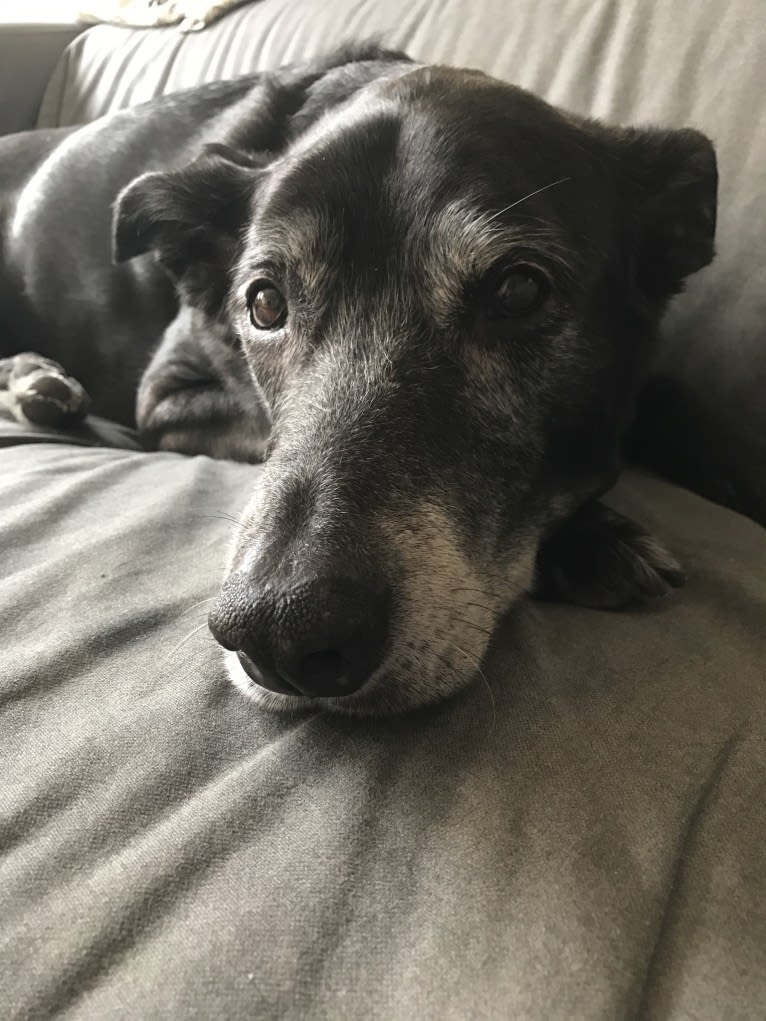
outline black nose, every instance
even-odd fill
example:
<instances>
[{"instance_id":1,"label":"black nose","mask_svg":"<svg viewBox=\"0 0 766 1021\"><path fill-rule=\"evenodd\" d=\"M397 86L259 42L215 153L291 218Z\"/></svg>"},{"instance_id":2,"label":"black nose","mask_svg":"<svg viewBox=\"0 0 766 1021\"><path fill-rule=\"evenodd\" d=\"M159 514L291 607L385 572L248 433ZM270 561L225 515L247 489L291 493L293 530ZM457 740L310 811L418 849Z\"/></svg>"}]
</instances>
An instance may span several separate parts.
<instances>
[{"instance_id":1,"label":"black nose","mask_svg":"<svg viewBox=\"0 0 766 1021\"><path fill-rule=\"evenodd\" d=\"M360 689L383 659L389 632L390 590L386 584L345 577L321 577L293 580L287 583L258 585L241 573L234 573L226 582L209 618L210 631L221 645L237 653L242 665L252 679L267 689L287 694L320 697L348 695Z\"/></svg>"}]
</instances>

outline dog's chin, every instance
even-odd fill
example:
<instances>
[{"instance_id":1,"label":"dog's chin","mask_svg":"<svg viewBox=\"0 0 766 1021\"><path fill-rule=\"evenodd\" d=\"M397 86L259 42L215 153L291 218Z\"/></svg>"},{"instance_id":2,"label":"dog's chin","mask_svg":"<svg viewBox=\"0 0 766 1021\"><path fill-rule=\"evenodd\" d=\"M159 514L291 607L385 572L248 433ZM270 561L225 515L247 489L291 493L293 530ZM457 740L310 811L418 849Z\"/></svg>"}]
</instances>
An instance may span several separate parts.
<instances>
[{"instance_id":1,"label":"dog's chin","mask_svg":"<svg viewBox=\"0 0 766 1021\"><path fill-rule=\"evenodd\" d=\"M374 718L401 715L445 700L470 683L474 674L466 676L463 683L444 689L431 685L413 685L406 687L384 676L374 676L364 688L348 696L319 698L299 697L272 692L258 684L246 673L235 652L225 651L224 657L227 673L234 686L249 699L267 711L292 715L303 714L307 712L326 711L352 716Z\"/></svg>"}]
</instances>

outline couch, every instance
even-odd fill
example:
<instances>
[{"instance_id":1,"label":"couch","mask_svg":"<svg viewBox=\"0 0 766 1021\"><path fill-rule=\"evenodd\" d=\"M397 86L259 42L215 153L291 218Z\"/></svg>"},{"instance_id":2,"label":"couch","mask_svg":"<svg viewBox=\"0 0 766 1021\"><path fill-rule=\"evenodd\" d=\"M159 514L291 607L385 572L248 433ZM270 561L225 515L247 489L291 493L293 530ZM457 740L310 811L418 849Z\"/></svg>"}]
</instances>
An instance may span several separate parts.
<instances>
[{"instance_id":1,"label":"couch","mask_svg":"<svg viewBox=\"0 0 766 1021\"><path fill-rule=\"evenodd\" d=\"M105 423L73 435L0 421L0 621L0 1014L3 1018L292 1019L756 1019L766 1011L766 534L755 522L648 474L627 470L608 500L655 531L687 568L687 586L650 609L609 613L523 600L498 629L476 683L448 703L395 720L359 721L319 712L291 718L263 713L229 685L204 617L221 578L235 514L257 479L259 467L141 450L134 435ZM347 38L378 36L420 58L481 67L571 108L615 121L696 125L716 139L721 170L718 259L695 278L670 311L661 359L753 431L766 430L766 254L763 179L766 151L760 80L766 56L766 26L761 1L513 0L259 0L195 35L99 26L76 35L61 55L29 127L76 123L174 89L315 54ZM18 111L36 108L36 100L19 96Z\"/></svg>"}]
</instances>

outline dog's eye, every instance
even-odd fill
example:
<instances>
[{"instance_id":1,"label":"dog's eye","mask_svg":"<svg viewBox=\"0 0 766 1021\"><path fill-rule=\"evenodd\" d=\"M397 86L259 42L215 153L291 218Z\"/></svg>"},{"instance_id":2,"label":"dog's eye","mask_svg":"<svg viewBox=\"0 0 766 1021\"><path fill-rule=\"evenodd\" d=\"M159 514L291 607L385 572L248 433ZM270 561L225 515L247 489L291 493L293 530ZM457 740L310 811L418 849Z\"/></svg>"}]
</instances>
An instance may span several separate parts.
<instances>
[{"instance_id":1,"label":"dog's eye","mask_svg":"<svg viewBox=\"0 0 766 1021\"><path fill-rule=\"evenodd\" d=\"M269 280L258 280L248 289L247 302L250 320L253 326L261 330L271 330L279 328L285 321L287 313L287 304L283 295Z\"/></svg>"},{"instance_id":2,"label":"dog's eye","mask_svg":"<svg viewBox=\"0 0 766 1021\"><path fill-rule=\"evenodd\" d=\"M517 316L530 313L540 307L548 295L550 288L549 281L543 272L535 267L526 265L520 265L504 271L499 279L494 295L496 314L502 316Z\"/></svg>"}]
</instances>

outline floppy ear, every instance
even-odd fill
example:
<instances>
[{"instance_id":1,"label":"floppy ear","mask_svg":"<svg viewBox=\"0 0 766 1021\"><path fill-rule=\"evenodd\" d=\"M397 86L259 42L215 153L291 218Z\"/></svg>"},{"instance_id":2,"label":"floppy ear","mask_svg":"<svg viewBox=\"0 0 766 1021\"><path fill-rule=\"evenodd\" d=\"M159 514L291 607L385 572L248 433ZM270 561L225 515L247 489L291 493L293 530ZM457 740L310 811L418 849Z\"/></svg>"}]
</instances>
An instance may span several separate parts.
<instances>
[{"instance_id":1,"label":"floppy ear","mask_svg":"<svg viewBox=\"0 0 766 1021\"><path fill-rule=\"evenodd\" d=\"M651 299L664 300L681 289L684 278L710 263L714 254L717 193L717 172L715 152L711 142L703 133L690 129L672 131L625 129L617 132L616 137L622 170L631 191L631 204L635 211L635 277L640 290Z\"/></svg>"},{"instance_id":2,"label":"floppy ear","mask_svg":"<svg viewBox=\"0 0 766 1021\"><path fill-rule=\"evenodd\" d=\"M249 209L250 200L259 172L257 162L244 154L217 145L208 147L203 155L189 165L177 171L147 173L137 178L120 193L115 204L113 220L113 258L119 263L153 250L158 260L172 277L181 296L191 305L212 314L217 312L225 296L228 275Z\"/></svg>"},{"instance_id":3,"label":"floppy ear","mask_svg":"<svg viewBox=\"0 0 766 1021\"><path fill-rule=\"evenodd\" d=\"M220 144L207 145L201 158L177 171L145 174L131 183L117 198L113 221L113 258L119 263L152 250L173 278L180 295L189 304L213 315L218 312L226 292L227 278L249 212L250 202L259 171L294 138L332 107L348 99L357 90L378 77L391 65L409 62L404 54L379 48L374 42L347 45L326 56L304 64L288 65L276 72L254 77L246 103L240 103L236 118L229 117Z\"/></svg>"}]
</instances>

